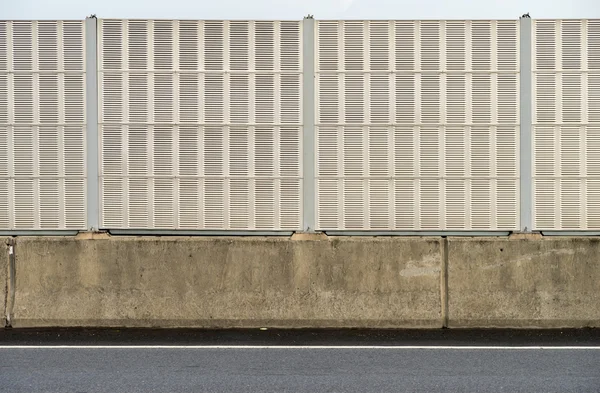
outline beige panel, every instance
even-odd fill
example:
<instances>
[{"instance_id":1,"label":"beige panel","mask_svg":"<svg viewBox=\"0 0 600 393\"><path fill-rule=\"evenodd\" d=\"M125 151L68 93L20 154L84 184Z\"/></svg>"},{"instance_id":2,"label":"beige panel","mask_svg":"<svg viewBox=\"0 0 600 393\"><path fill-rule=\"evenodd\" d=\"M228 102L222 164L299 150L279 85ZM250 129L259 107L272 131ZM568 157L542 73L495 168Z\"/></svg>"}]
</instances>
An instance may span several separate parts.
<instances>
[{"instance_id":1,"label":"beige panel","mask_svg":"<svg viewBox=\"0 0 600 393\"><path fill-rule=\"evenodd\" d=\"M0 21L0 230L54 230L69 229L74 230L86 228L85 202L85 110L84 23L79 21Z\"/></svg>"},{"instance_id":2,"label":"beige panel","mask_svg":"<svg viewBox=\"0 0 600 393\"><path fill-rule=\"evenodd\" d=\"M597 162L600 152L599 138L600 122L600 64L598 54L600 50L600 20L534 20L533 30L534 36L533 50L534 68L533 72L534 104L533 148L534 230L600 230L600 221L596 206L600 198L598 184L600 177Z\"/></svg>"},{"instance_id":3,"label":"beige panel","mask_svg":"<svg viewBox=\"0 0 600 393\"><path fill-rule=\"evenodd\" d=\"M514 21L318 21L316 27L317 154L318 229L326 230L514 230L518 222L518 165L518 23Z\"/></svg>"},{"instance_id":4,"label":"beige panel","mask_svg":"<svg viewBox=\"0 0 600 393\"><path fill-rule=\"evenodd\" d=\"M99 25L100 134L102 155L101 172L102 227L117 229L184 229L295 230L301 228L301 82L301 22L255 21L100 20Z\"/></svg>"}]
</instances>

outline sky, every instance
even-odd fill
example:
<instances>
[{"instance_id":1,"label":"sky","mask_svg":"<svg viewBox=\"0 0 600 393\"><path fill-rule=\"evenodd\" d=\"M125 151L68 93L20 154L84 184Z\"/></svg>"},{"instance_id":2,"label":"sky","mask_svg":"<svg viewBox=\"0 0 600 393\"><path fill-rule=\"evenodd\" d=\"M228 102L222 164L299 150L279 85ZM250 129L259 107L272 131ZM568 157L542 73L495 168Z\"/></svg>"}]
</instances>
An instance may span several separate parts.
<instances>
[{"instance_id":1,"label":"sky","mask_svg":"<svg viewBox=\"0 0 600 393\"><path fill-rule=\"evenodd\" d=\"M297 20L308 14L312 14L317 19L515 19L528 11L532 18L600 18L600 0L497 0L493 1L477 0L194 0L19 0L0 0L0 20L13 19L82 19L91 14L96 14L98 18L187 19L278 19Z\"/></svg>"}]
</instances>

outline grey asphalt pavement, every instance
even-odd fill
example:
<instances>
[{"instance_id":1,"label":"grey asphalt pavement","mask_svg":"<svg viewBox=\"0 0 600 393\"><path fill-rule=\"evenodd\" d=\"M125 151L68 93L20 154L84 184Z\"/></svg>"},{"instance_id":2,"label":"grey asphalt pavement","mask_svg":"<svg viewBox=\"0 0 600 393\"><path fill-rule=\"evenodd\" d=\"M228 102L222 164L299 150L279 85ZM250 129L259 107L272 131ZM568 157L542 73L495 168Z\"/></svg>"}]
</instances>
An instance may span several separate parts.
<instances>
[{"instance_id":1,"label":"grey asphalt pavement","mask_svg":"<svg viewBox=\"0 0 600 393\"><path fill-rule=\"evenodd\" d=\"M400 392L523 392L600 393L600 329L514 330L483 329L475 330L451 329L417 330L336 329L269 330L249 329L209 330L179 329L0 329L0 392L71 392L75 393L110 392Z\"/></svg>"},{"instance_id":2,"label":"grey asphalt pavement","mask_svg":"<svg viewBox=\"0 0 600 393\"><path fill-rule=\"evenodd\" d=\"M600 349L439 349L374 348L362 347L346 349L334 348L285 348L149 348L143 347L113 348L15 348L1 347L0 352L0 391L12 393L29 392L289 392L512 392L600 393Z\"/></svg>"}]
</instances>

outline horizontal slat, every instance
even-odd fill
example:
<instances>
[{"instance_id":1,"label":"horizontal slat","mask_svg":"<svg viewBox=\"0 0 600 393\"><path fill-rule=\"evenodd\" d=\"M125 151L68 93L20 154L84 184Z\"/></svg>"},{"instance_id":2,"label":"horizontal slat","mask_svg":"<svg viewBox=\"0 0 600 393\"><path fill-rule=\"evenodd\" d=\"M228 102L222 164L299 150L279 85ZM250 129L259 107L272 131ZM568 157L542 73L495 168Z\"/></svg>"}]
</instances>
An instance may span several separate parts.
<instances>
[{"instance_id":1,"label":"horizontal slat","mask_svg":"<svg viewBox=\"0 0 600 393\"><path fill-rule=\"evenodd\" d=\"M317 47L316 72L333 72L390 71L403 72L438 71L445 70L458 72L473 71L481 72L498 71L515 73L518 69L518 21L436 21L317 21ZM471 52L467 53L467 37L470 37L469 46ZM445 57L446 61L440 61ZM492 64L494 57L496 62Z\"/></svg>"}]
</instances>

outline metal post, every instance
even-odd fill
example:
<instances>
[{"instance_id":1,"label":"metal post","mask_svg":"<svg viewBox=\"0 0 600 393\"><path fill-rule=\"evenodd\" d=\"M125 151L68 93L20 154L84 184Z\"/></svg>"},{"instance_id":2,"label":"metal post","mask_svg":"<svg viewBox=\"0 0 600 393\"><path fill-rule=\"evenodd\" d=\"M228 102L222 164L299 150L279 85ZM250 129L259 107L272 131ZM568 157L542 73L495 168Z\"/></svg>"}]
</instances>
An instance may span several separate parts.
<instances>
[{"instance_id":1,"label":"metal post","mask_svg":"<svg viewBox=\"0 0 600 393\"><path fill-rule=\"evenodd\" d=\"M520 169L520 230L523 232L531 232L532 228L532 211L533 203L532 194L533 190L532 177L532 52L532 25L530 17L520 17L520 66L519 70L520 80Z\"/></svg>"},{"instance_id":2,"label":"metal post","mask_svg":"<svg viewBox=\"0 0 600 393\"><path fill-rule=\"evenodd\" d=\"M306 16L303 21L303 135L303 231L308 232L315 232L316 213L315 206L316 206L315 161L315 71L315 22L312 16Z\"/></svg>"},{"instance_id":3,"label":"metal post","mask_svg":"<svg viewBox=\"0 0 600 393\"><path fill-rule=\"evenodd\" d=\"M87 229L94 231L98 230L100 213L99 206L99 155L98 118L97 57L97 20L94 15L85 19L85 49L86 95L85 99L86 107L86 167L87 195L86 205L87 225Z\"/></svg>"}]
</instances>

